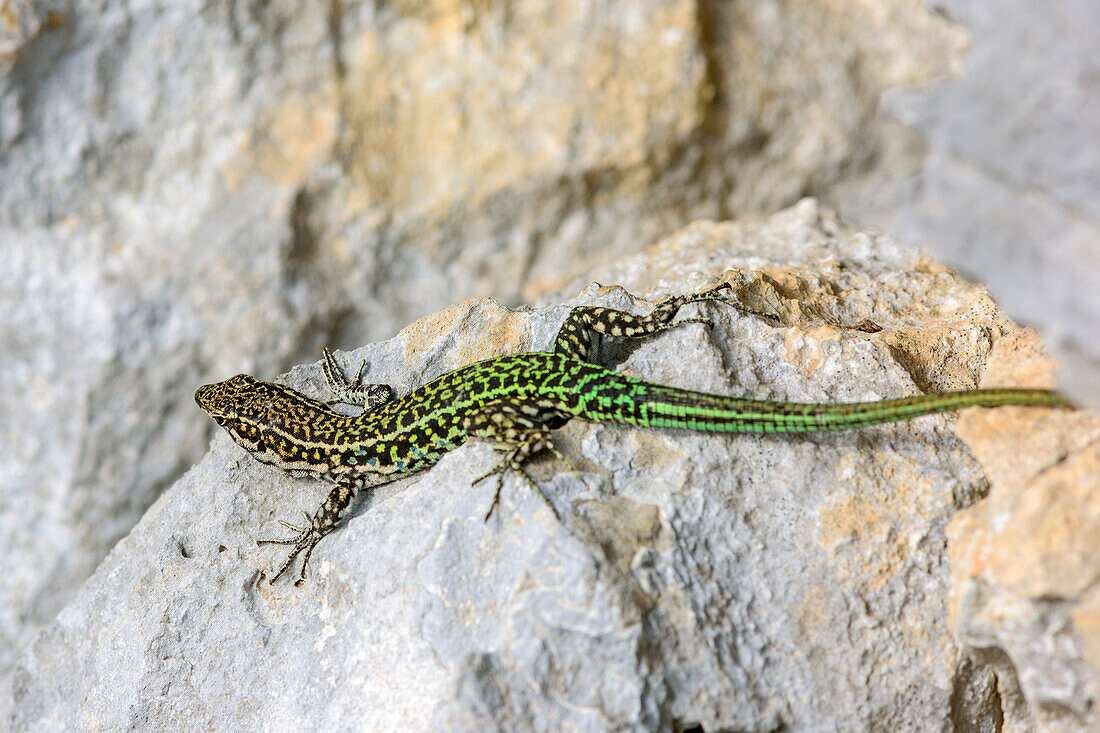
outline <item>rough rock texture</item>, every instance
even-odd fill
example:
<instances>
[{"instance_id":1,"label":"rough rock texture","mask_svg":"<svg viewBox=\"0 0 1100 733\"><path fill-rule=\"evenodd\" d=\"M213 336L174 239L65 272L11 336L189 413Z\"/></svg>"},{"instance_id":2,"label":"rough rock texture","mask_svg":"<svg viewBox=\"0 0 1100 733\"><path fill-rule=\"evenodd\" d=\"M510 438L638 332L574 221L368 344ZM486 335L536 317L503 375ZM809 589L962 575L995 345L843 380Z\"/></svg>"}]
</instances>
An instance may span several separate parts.
<instances>
[{"instance_id":1,"label":"rough rock texture","mask_svg":"<svg viewBox=\"0 0 1100 733\"><path fill-rule=\"evenodd\" d=\"M242 370L272 374L315 355L322 344L345 345L388 336L413 319L472 295L492 295L512 304L561 286L560 271L637 249L695 219L774 211L876 159L878 92L888 85L920 84L957 62L962 34L912 0L693 2L686 0L327 3L80 0L6 0L0 4L0 378L0 547L4 548L0 598L0 670L59 609L164 488L203 454L210 428L190 402L195 384Z\"/></svg>"},{"instance_id":2,"label":"rough rock texture","mask_svg":"<svg viewBox=\"0 0 1100 733\"><path fill-rule=\"evenodd\" d=\"M956 638L996 672L1005 709L1015 729L1069 730L1068 720L1091 720L1097 727L1096 673L1100 668L1100 516L1100 421L1095 412L1060 415L1057 421L1034 419L1022 414L999 417L986 411L970 411L958 419L957 432L986 469L990 487L987 499L954 515L948 528L952 583L951 629ZM1019 369L1009 373L1004 364L1033 358L1034 342L1017 334L996 343L982 385L995 387L1025 376Z\"/></svg>"},{"instance_id":3,"label":"rough rock texture","mask_svg":"<svg viewBox=\"0 0 1100 733\"><path fill-rule=\"evenodd\" d=\"M1012 317L1041 329L1059 364L1061 386L1077 400L1100 408L1100 345L1096 325L1100 320L1100 110L1100 17L1095 0L1056 0L1037 4L1028 0L937 0L935 7L970 33L969 49L958 77L923 90L897 89L884 95L884 116L893 116L902 124L882 133L882 156L869 179L856 177L827 196L849 220L881 228L903 242L917 246L987 283Z\"/></svg>"},{"instance_id":4,"label":"rough rock texture","mask_svg":"<svg viewBox=\"0 0 1100 733\"><path fill-rule=\"evenodd\" d=\"M319 546L307 585L257 583L283 552L251 541L318 503L326 488L261 466L219 433L207 458L164 493L20 660L11 677L6 720L12 729L198 728L484 730L821 729L866 730L1094 730L1097 673L1096 522L1100 512L1095 415L1005 407L963 416L973 451L955 433L952 415L817 437L719 436L572 423L559 432L559 446L581 470L581 479L550 459L533 464L533 474L564 516L560 523L518 478L507 480L499 513L483 522L493 486L469 484L495 459L489 446L474 442L452 453L429 472L379 490L347 524ZM1053 366L1037 352L1036 337L1006 321L984 290L880 237L848 229L809 200L761 225L697 224L604 272L575 299L536 310L510 311L491 299L474 299L416 322L391 339L340 356L347 365L367 360L366 378L405 390L471 360L549 344L569 306L584 303L645 311L661 293L690 291L727 277L745 302L778 312L780 326L718 306L705 306L716 327L691 325L662 334L627 354L618 368L637 376L696 389L793 400L859 400L990 383L1043 385ZM323 395L317 364L292 369L287 384Z\"/></svg>"}]
</instances>

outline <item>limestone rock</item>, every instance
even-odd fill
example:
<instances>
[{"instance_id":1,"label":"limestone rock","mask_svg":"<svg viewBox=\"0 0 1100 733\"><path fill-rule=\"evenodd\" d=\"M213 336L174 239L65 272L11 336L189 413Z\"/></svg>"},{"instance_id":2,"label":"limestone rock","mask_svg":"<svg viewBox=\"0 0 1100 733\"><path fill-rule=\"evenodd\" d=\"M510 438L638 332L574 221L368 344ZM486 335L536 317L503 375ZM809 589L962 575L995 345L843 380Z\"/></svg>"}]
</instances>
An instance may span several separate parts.
<instances>
[{"instance_id":1,"label":"limestone rock","mask_svg":"<svg viewBox=\"0 0 1100 733\"><path fill-rule=\"evenodd\" d=\"M430 471L379 490L314 555L312 576L303 587L258 582L281 561L283 551L251 542L318 504L326 487L286 477L258 463L219 433L208 456L162 496L23 656L9 680L8 724L12 729L267 728L622 730L685 729L988 729L1001 719L1054 731L1095 727L1095 598L1088 581L1094 561L1086 538L1100 500L1089 484L1097 438L1080 413L1004 408L973 416L1001 434L998 452L966 448L948 415L824 436L722 436L570 423L556 437L582 476L549 459L534 462L531 472L563 516L560 522L518 478L508 478L497 515L482 520L494 487L470 482L495 460L490 446L474 442L454 451ZM1002 351L1033 351L1033 339L1004 318L985 291L882 237L847 228L809 201L757 225L699 223L600 273L577 297L534 310L510 310L489 299L474 299L416 322L390 340L338 355L349 368L366 359L366 378L404 391L473 359L549 345L568 307L582 303L645 311L662 293L691 291L726 277L745 302L777 313L778 325L718 305L696 306L715 321L671 330L622 355L621 370L653 381L764 398L838 401L887 398L929 389L974 387L982 379L1044 386L1049 363L1003 359ZM956 549L978 540L952 517L998 502L1003 469L1025 495L992 539L1029 547L1021 563L990 563L1000 589L1021 599L1008 618L970 591ZM292 369L285 382L313 394L324 394L319 366ZM1062 503L1032 534L1043 496ZM1016 692L1000 658L1008 656L1020 671ZM1020 660L1026 649L1048 650L1041 660ZM1069 563L1063 576L1046 578L1062 560Z\"/></svg>"},{"instance_id":2,"label":"limestone rock","mask_svg":"<svg viewBox=\"0 0 1100 733\"><path fill-rule=\"evenodd\" d=\"M1100 572L1100 420L1095 413L1043 414L1030 410L1004 416L972 411L959 418L957 432L985 468L989 482L988 498L954 515L948 528L952 581L951 630L961 644L995 671L1009 729L1093 730L1082 722L1097 724L1095 711L1100 642L1095 589ZM1019 332L996 343L982 386L999 386L1040 361L1034 358L1034 335Z\"/></svg>"},{"instance_id":3,"label":"limestone rock","mask_svg":"<svg viewBox=\"0 0 1100 733\"><path fill-rule=\"evenodd\" d=\"M5 570L0 582L0 671L60 608L162 491L202 455L211 429L189 400L197 383L238 371L273 374L316 354L322 345L344 346L387 337L403 324L476 294L515 304L545 292L566 268L573 278L592 263L633 251L697 218L772 211L811 191L824 192L849 167L874 158L878 92L887 84L918 84L950 67L960 50L959 32L917 3L891 0L886 14L861 1L724 4L674 0L361 3L252 0L236 3L6 0L0 6L0 379L0 443L0 542Z\"/></svg>"}]
</instances>

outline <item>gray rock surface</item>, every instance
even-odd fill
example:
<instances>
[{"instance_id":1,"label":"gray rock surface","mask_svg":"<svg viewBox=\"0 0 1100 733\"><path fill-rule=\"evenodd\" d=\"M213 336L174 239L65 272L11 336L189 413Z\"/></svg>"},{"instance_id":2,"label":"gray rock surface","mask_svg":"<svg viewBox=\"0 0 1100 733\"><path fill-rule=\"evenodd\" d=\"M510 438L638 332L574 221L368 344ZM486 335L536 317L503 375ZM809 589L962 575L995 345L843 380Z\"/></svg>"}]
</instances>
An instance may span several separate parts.
<instances>
[{"instance_id":1,"label":"gray rock surface","mask_svg":"<svg viewBox=\"0 0 1100 733\"><path fill-rule=\"evenodd\" d=\"M302 587L257 582L281 560L283 551L251 542L320 502L324 486L288 478L254 461L220 433L206 458L166 491L18 661L1 707L12 730L158 728L509 730L797 729L986 730L1002 720L1010 730L1087 730L1095 727L1097 631L1071 585L1062 586L1060 625L1019 626L983 636L983 656L953 637L951 629L973 629L970 607L954 599L947 530L954 515L1000 485L984 472L1014 456L1022 488L1051 480L1048 454L1029 450L1028 435L1081 434L1087 415L1004 408L989 412L990 431L1016 437L975 457L952 429L951 415L819 437L718 436L572 423L559 432L558 444L581 471L581 479L550 459L536 461L531 472L564 516L560 523L518 478L507 480L499 513L483 522L493 486L469 484L495 459L489 446L474 442L452 453L430 471L380 490L315 552L312 578ZM390 340L339 355L347 365L367 360L366 378L405 390L471 360L549 344L569 306L589 302L644 312L661 293L690 291L728 277L746 302L775 310L780 326L715 305L704 308L716 327L691 325L662 334L629 353L618 368L640 377L696 389L792 400L859 400L994 382L1043 384L1052 372L1030 336L1005 319L984 291L881 237L849 229L808 201L759 225L697 224L602 273L574 299L535 310L512 311L489 299L475 299L417 321ZM1085 575L1100 559L1083 537L1095 537L1100 488L1085 472L1078 483L1085 521L1069 528ZM292 369L285 383L323 395L320 368L315 364ZM1062 464L1078 462L1097 441L1063 442ZM1037 673L1064 685L1034 698ZM1046 653L1029 660L1017 640ZM1059 575L1057 562L1037 569Z\"/></svg>"},{"instance_id":2,"label":"gray rock surface","mask_svg":"<svg viewBox=\"0 0 1100 733\"><path fill-rule=\"evenodd\" d=\"M492 295L511 305L544 294L597 262L634 251L696 218L772 211L810 192L824 193L849 170L875 160L878 94L887 85L919 84L950 69L961 49L961 32L909 0L878 3L626 1L611 4L548 0L496 3L303 3L273 0L234 3L7 0L0 5L0 182L0 413L0 544L5 572L0 579L0 670L60 610L118 539L206 447L210 427L189 401L195 384L242 370L272 375L317 354L320 348L382 339L413 319L473 295Z\"/></svg>"}]
</instances>

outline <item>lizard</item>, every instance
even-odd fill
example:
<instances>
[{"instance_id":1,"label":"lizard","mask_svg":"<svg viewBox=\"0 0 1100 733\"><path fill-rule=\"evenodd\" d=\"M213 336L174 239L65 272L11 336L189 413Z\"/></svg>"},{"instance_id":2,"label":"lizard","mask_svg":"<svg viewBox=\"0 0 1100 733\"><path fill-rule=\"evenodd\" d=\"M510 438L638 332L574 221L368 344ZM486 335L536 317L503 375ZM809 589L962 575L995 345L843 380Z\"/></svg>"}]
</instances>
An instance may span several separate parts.
<instances>
[{"instance_id":1,"label":"lizard","mask_svg":"<svg viewBox=\"0 0 1100 733\"><path fill-rule=\"evenodd\" d=\"M1066 399L1049 390L1016 388L978 389L855 403L808 403L750 399L694 391L639 380L596 363L601 339L641 339L691 322L712 326L710 318L674 319L681 306L698 302L720 302L753 316L777 321L775 315L754 310L722 294L731 285L722 283L700 292L664 298L645 316L597 306L577 306L568 313L549 352L530 352L488 358L449 372L398 398L386 384L361 384L364 361L353 381L344 376L331 351L324 348L322 368L333 399L323 403L291 388L243 374L197 388L195 402L250 455L295 477L317 477L335 485L303 527L279 521L293 536L256 542L292 545L291 551L270 582L284 574L298 555L302 557L299 585L305 580L309 558L319 541L338 527L360 491L424 471L469 439L489 440L502 457L473 484L496 475L496 487L485 520L490 518L499 501L504 476L510 469L525 480L558 517L557 509L524 469L524 462L546 449L576 471L554 444L551 432L571 420L720 433L802 433L855 428L970 407L1024 406L1069 407ZM331 408L336 402L363 407L359 415L345 415Z\"/></svg>"}]
</instances>

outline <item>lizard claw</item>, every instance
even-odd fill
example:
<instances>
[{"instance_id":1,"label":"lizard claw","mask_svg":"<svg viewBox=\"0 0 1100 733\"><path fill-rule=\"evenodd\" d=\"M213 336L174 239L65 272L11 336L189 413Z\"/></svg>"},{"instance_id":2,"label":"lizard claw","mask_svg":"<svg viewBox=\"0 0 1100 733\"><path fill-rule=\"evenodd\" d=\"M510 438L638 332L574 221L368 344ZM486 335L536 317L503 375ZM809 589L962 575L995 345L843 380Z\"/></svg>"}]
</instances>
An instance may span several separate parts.
<instances>
[{"instance_id":1,"label":"lizard claw","mask_svg":"<svg viewBox=\"0 0 1100 733\"><path fill-rule=\"evenodd\" d=\"M510 461L508 457L503 460L498 462L492 469L473 480L471 485L475 485L493 475L497 475L497 485L489 508L483 521L488 522L498 504L503 482L505 472L509 466ZM499 446L494 446L494 449L499 449Z\"/></svg>"},{"instance_id":2,"label":"lizard claw","mask_svg":"<svg viewBox=\"0 0 1100 733\"><path fill-rule=\"evenodd\" d=\"M256 544L280 544L293 545L292 550L274 576L269 580L269 584L273 584L279 577L283 575L297 556L302 553L302 565L299 579L295 581L294 585L299 586L305 581L309 559L313 549L327 533L313 526L298 527L287 522L280 520L280 524L298 534L290 538L271 538L257 539Z\"/></svg>"},{"instance_id":3,"label":"lizard claw","mask_svg":"<svg viewBox=\"0 0 1100 733\"><path fill-rule=\"evenodd\" d=\"M499 502L505 474L509 468L519 474L526 482L544 501L556 518L560 519L560 514L549 499L524 469L518 458L519 449L505 446L504 450L510 450L510 454L502 459L489 471L475 479L472 483L472 486L493 475L497 475L497 482L492 501L483 521L488 522ZM547 447L558 457L581 479L580 475L567 458L548 442Z\"/></svg>"}]
</instances>

